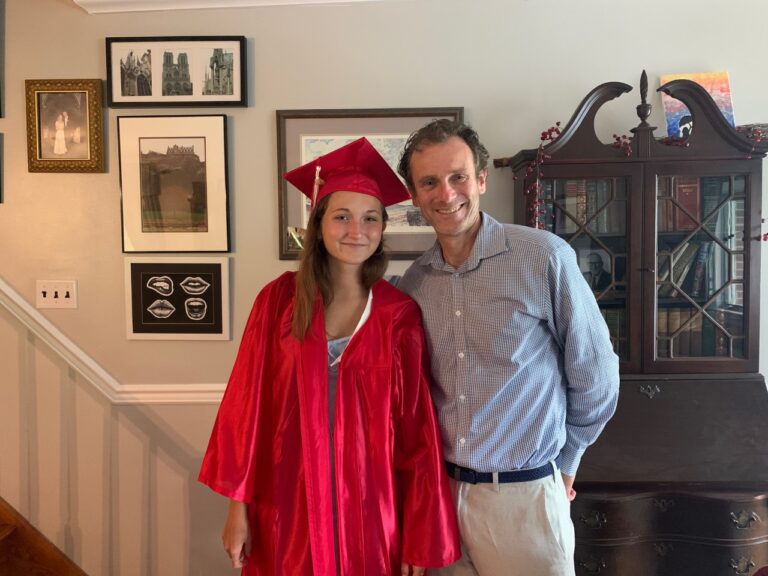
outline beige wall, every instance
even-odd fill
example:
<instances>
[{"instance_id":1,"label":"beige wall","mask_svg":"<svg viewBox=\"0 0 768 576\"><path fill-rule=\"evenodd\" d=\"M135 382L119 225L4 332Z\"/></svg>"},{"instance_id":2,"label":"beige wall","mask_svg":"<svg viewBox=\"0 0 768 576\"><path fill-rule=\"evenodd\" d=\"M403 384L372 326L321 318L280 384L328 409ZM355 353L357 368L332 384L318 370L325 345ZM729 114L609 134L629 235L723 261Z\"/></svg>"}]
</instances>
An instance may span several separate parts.
<instances>
[{"instance_id":1,"label":"beige wall","mask_svg":"<svg viewBox=\"0 0 768 576\"><path fill-rule=\"evenodd\" d=\"M3 202L0 206L0 275L29 301L34 301L35 279L77 278L81 306L75 311L44 311L50 320L123 384L225 383L253 297L264 283L295 264L278 260L275 109L464 106L467 120L478 130L493 157L503 157L538 144L538 134L558 120L565 122L582 97L598 83L621 80L637 87L640 71L646 68L652 88L662 73L719 70L730 71L737 123L768 122L768 80L763 65L768 4L761 0L741 0L728 4L712 0L647 1L631 4L607 0L404 0L347 6L306 6L90 16L69 0L7 0L2 132L4 136ZM208 113L228 114L230 189L233 340L229 342L126 341L116 119L117 115ZM37 399L52 399L54 408L35 405L37 421L83 439L69 446L80 458L74 474L82 486L77 507L89 540L75 538L69 547L95 567L124 566L120 573L134 573L127 564L162 549L169 559L139 561L135 573L211 573L223 566L216 535L224 503L191 485L215 412L215 405L111 408L83 390L83 384L38 350ZM24 79L105 78L105 36L207 35L242 34L248 38L249 107L228 109L106 109L107 174L45 174L27 172ZM72 470L42 470L6 438L0 445L0 488L34 507L47 503L21 484L33 473L72 474ZM0 338L0 384L10 384L4 399L24 400L23 376L30 368L2 369L24 358L26 332L10 327ZM600 137L609 142L611 133L630 133L638 100L637 90L606 106L598 120ZM492 169L484 207L502 220L511 220L510 173ZM95 541L113 497L121 515L108 518L128 540ZM179 484L184 495L146 535L144 514L158 514L152 503L179 495ZM113 447L126 462L114 479L102 458L89 468L88 450L106 454ZM99 423L95 430L65 427L58 420L68 404L76 405L75 416ZM178 544L152 535L180 532L182 558L168 555L168 548ZM0 433L18 431L24 427L0 412ZM150 495L131 492L155 475L161 479ZM658 95L651 95L656 126L663 126ZM768 361L768 338L762 338L761 367ZM111 482L117 495L103 496L98 487ZM195 569L189 566L190 545L198 546ZM152 464L145 454L148 445L162 456ZM103 502L92 510L85 494L93 493ZM65 538L54 519L49 526L54 538ZM394 263L391 272L403 272L406 263ZM71 501L54 493L51 503Z\"/></svg>"},{"instance_id":2,"label":"beige wall","mask_svg":"<svg viewBox=\"0 0 768 576\"><path fill-rule=\"evenodd\" d=\"M608 0L557 1L551 0L407 0L344 5L89 15L69 0L8 0L6 22L5 118L0 121L5 137L4 204L0 205L0 274L32 302L36 279L77 278L81 308L74 311L50 311L45 314L119 381L128 384L225 382L252 298L264 283L294 264L278 260L275 109L435 106L465 106L467 119L478 129L493 157L507 156L524 147L536 146L538 133L558 120L566 121L582 97L597 84L614 80L637 85L641 69L647 69L653 87L664 72L729 70L738 123L768 121L765 96L768 79L761 73L764 42L749 24L766 23L768 6L759 0L739 1L727 8L715 1L644 2L642 10L617 10L618 3ZM126 341L125 333L116 116L120 115L204 113L214 111L229 115L231 197L233 341L224 343L150 342ZM46 174L26 172L24 80L30 78L106 78L104 38L108 36L242 34L248 38L249 107L226 109L107 109L107 174ZM600 128L606 141L612 132L630 133L638 90L605 107ZM505 220L511 218L510 174L492 169L485 207ZM659 96L653 93L654 117L660 122Z\"/></svg>"}]
</instances>

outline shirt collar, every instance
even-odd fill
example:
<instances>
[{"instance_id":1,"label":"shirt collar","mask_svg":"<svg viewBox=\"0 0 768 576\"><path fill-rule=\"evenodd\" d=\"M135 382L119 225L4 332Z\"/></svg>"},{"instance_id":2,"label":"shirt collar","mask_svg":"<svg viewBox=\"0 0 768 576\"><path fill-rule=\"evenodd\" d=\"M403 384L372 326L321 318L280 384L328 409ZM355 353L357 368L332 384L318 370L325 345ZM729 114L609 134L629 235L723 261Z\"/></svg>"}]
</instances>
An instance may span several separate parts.
<instances>
[{"instance_id":1,"label":"shirt collar","mask_svg":"<svg viewBox=\"0 0 768 576\"><path fill-rule=\"evenodd\" d=\"M483 259L492 257L509 249L503 225L487 214L480 212L481 224L471 252L466 261L457 269L445 262L439 242L435 242L433 246L425 252L421 259L421 265L430 266L436 270L466 272L475 269Z\"/></svg>"}]
</instances>

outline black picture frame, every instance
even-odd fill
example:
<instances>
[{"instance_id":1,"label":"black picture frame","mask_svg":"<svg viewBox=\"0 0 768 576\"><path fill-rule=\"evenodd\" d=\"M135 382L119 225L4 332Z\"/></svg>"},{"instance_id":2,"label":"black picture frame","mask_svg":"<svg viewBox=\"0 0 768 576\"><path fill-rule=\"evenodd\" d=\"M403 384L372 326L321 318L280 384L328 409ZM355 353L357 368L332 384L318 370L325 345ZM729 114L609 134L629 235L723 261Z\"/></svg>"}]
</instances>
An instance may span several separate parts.
<instances>
[{"instance_id":1,"label":"black picture frame","mask_svg":"<svg viewBox=\"0 0 768 576\"><path fill-rule=\"evenodd\" d=\"M305 228L308 205L306 197L297 189L282 178L284 173L336 148L365 135L395 170L404 144L411 133L434 119L448 119L463 122L463 106L432 108L340 109L276 110L279 207L279 258L284 261L297 259L300 252L300 229ZM385 234L385 245L392 259L397 260L415 259L435 242L434 230L422 219L419 211L408 202L387 209L390 217Z\"/></svg>"},{"instance_id":2,"label":"black picture frame","mask_svg":"<svg viewBox=\"0 0 768 576\"><path fill-rule=\"evenodd\" d=\"M126 332L127 339L152 340L230 340L229 281L229 257L127 257L125 261Z\"/></svg>"},{"instance_id":3,"label":"black picture frame","mask_svg":"<svg viewBox=\"0 0 768 576\"><path fill-rule=\"evenodd\" d=\"M230 252L226 115L117 116L122 206L123 252Z\"/></svg>"},{"instance_id":4,"label":"black picture frame","mask_svg":"<svg viewBox=\"0 0 768 576\"><path fill-rule=\"evenodd\" d=\"M245 36L168 36L164 37L106 37L107 93L107 105L112 108L231 106L247 106L246 40Z\"/></svg>"}]
</instances>

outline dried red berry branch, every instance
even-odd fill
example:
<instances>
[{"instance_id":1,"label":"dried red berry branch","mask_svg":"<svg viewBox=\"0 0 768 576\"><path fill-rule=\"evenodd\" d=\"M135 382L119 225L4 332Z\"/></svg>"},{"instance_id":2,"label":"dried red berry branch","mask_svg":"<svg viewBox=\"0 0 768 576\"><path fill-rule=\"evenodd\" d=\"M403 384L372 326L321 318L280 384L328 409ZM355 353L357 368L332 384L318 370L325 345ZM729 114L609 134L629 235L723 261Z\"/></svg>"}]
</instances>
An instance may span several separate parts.
<instances>
[{"instance_id":1,"label":"dried red berry branch","mask_svg":"<svg viewBox=\"0 0 768 576\"><path fill-rule=\"evenodd\" d=\"M542 196L543 188L541 181L543 174L541 167L546 160L552 157L544 152L545 144L556 140L561 134L560 127L561 122L556 122L556 124L541 133L540 138L540 144L537 149L535 158L530 162L526 168L526 179L533 174L534 178L524 191L525 194L531 197L528 203L528 221L533 227L541 229L545 227L542 217L545 211L544 202L541 197Z\"/></svg>"},{"instance_id":2,"label":"dried red berry branch","mask_svg":"<svg viewBox=\"0 0 768 576\"><path fill-rule=\"evenodd\" d=\"M626 157L630 157L632 153L631 138L625 135L620 136L613 134L614 141L613 146L620 150Z\"/></svg>"},{"instance_id":3,"label":"dried red berry branch","mask_svg":"<svg viewBox=\"0 0 768 576\"><path fill-rule=\"evenodd\" d=\"M752 142L752 148L750 152L746 157L746 159L752 159L752 154L757 146L764 141L768 140L768 131L762 126L746 125L742 126L736 127L737 132L741 133L746 138Z\"/></svg>"}]
</instances>

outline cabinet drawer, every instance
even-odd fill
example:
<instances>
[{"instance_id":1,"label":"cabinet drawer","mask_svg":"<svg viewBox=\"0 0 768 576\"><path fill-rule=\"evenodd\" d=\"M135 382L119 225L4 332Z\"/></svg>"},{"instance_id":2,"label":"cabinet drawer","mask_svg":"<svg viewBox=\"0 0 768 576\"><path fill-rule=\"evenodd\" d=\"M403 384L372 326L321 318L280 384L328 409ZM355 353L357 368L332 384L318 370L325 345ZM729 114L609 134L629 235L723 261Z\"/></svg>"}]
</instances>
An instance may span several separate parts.
<instances>
[{"instance_id":1,"label":"cabinet drawer","mask_svg":"<svg viewBox=\"0 0 768 576\"><path fill-rule=\"evenodd\" d=\"M768 537L768 502L764 494L704 493L697 494L665 493L648 494L627 492L595 493L581 492L572 505L572 517L577 537L590 540L683 537L691 539L705 539L731 541Z\"/></svg>"},{"instance_id":2,"label":"cabinet drawer","mask_svg":"<svg viewBox=\"0 0 768 576\"><path fill-rule=\"evenodd\" d=\"M657 535L683 535L708 539L729 541L762 538L768 539L768 502L763 498L751 499L744 495L709 495L673 495L666 498L666 511L657 515Z\"/></svg>"},{"instance_id":3,"label":"cabinet drawer","mask_svg":"<svg viewBox=\"0 0 768 576\"><path fill-rule=\"evenodd\" d=\"M615 545L596 545L577 541L575 556L575 570L577 576L743 576L752 575L760 568L768 565L768 541L759 543L737 545L731 546L668 540L658 540Z\"/></svg>"},{"instance_id":4,"label":"cabinet drawer","mask_svg":"<svg viewBox=\"0 0 768 576\"><path fill-rule=\"evenodd\" d=\"M584 494L580 492L576 500L572 503L571 514L575 529L576 538L592 539L635 539L652 537L655 532L657 511L654 506L654 499L648 496L633 494L606 495L602 494Z\"/></svg>"}]
</instances>

